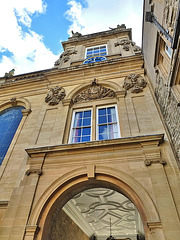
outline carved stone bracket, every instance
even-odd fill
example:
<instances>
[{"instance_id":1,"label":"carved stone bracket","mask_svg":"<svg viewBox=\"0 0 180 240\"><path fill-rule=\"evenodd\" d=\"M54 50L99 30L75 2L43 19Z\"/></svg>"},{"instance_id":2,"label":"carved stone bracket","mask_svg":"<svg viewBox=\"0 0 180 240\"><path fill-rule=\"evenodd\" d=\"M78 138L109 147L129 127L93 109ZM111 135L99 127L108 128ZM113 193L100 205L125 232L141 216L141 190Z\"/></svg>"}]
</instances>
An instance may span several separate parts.
<instances>
[{"instance_id":1,"label":"carved stone bracket","mask_svg":"<svg viewBox=\"0 0 180 240\"><path fill-rule=\"evenodd\" d=\"M94 80L91 85L91 86L80 92L74 99L74 103L79 102L91 100L100 99L107 97L115 97L115 95L116 95L114 91L108 88L102 86L98 84L97 83L95 78Z\"/></svg>"},{"instance_id":2,"label":"carved stone bracket","mask_svg":"<svg viewBox=\"0 0 180 240\"><path fill-rule=\"evenodd\" d=\"M165 159L163 159L161 155L161 151L159 147L158 146L158 142L156 146L156 144L147 146L143 144L142 144L144 156L145 158L144 162L146 166L150 166L150 165L155 163L159 163L163 165L165 165L167 163Z\"/></svg>"},{"instance_id":3,"label":"carved stone bracket","mask_svg":"<svg viewBox=\"0 0 180 240\"><path fill-rule=\"evenodd\" d=\"M45 102L46 102L50 105L52 105L50 106L56 105L66 96L64 88L57 86L53 87L55 88L51 88L49 89L47 94L45 98Z\"/></svg>"},{"instance_id":4,"label":"carved stone bracket","mask_svg":"<svg viewBox=\"0 0 180 240\"><path fill-rule=\"evenodd\" d=\"M166 163L166 160L161 158L157 159L152 159L154 160L148 159L146 158L144 161L145 165L148 166L149 166L153 163L159 163L163 165L167 164Z\"/></svg>"},{"instance_id":5,"label":"carved stone bracket","mask_svg":"<svg viewBox=\"0 0 180 240\"><path fill-rule=\"evenodd\" d=\"M38 169L29 169L24 173L28 176L31 174L36 174L40 176L42 175L42 170Z\"/></svg>"},{"instance_id":6,"label":"carved stone bracket","mask_svg":"<svg viewBox=\"0 0 180 240\"><path fill-rule=\"evenodd\" d=\"M134 93L139 93L143 91L143 88L145 88L147 84L147 83L144 78L145 77L143 77L139 74L132 74L128 76L124 79L124 82L123 87L126 91L127 90L131 89L131 92Z\"/></svg>"},{"instance_id":7,"label":"carved stone bracket","mask_svg":"<svg viewBox=\"0 0 180 240\"><path fill-rule=\"evenodd\" d=\"M59 59L55 62L54 66L58 66L61 62L62 60L64 63L69 61L70 57L70 55L77 54L77 50L66 50L60 55Z\"/></svg>"}]
</instances>

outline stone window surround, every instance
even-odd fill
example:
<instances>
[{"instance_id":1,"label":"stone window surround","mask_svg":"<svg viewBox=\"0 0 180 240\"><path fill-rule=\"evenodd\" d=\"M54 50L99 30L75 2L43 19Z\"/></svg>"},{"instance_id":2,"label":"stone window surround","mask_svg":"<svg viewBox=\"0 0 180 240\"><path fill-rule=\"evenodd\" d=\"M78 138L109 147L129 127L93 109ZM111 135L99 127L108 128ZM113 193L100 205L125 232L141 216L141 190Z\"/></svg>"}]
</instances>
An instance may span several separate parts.
<instances>
[{"instance_id":1,"label":"stone window surround","mask_svg":"<svg viewBox=\"0 0 180 240\"><path fill-rule=\"evenodd\" d=\"M107 44L103 44L99 45L88 47L85 49L85 57L84 57L86 60L87 56L87 50L91 48L93 48L93 49L97 47L107 46L106 47L106 55L102 55L105 56L109 55L108 54L108 51Z\"/></svg>"},{"instance_id":2,"label":"stone window surround","mask_svg":"<svg viewBox=\"0 0 180 240\"><path fill-rule=\"evenodd\" d=\"M115 110L117 122L118 138L122 137L121 136L120 131L119 116L118 112L117 105L116 103L104 103L104 101L102 101L102 103L97 102L99 103L92 101L94 102L89 103L89 107L87 104L84 104L88 106L86 108L85 106L81 108L77 107L80 105L78 104L72 108L72 115L71 119L72 119L70 127L69 136L68 144L69 143L71 143L72 135L72 131L74 120L74 116L76 112L84 110L91 110L91 138L90 142L91 141L99 140L98 131L98 120L97 122L98 116L98 109L100 109L106 107L115 107ZM82 106L82 103L81 104Z\"/></svg>"}]
</instances>

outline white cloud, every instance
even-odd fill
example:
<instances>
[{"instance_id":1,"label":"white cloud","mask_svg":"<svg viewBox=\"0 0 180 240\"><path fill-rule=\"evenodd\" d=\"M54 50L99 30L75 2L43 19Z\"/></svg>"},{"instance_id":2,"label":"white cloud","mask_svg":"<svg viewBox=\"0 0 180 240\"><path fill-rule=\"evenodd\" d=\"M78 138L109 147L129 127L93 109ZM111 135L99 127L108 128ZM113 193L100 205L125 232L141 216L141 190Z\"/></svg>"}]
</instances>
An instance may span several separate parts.
<instances>
[{"instance_id":1,"label":"white cloud","mask_svg":"<svg viewBox=\"0 0 180 240\"><path fill-rule=\"evenodd\" d=\"M133 41L134 41L139 45L141 45L142 20L142 0L126 0L128 1L122 0L84 0L85 6L87 7L83 7L79 1L73 0L69 0L67 4L71 7L66 13L67 19L72 22L68 30L68 34L71 35L71 30L79 32L83 34L87 34L107 30L111 27L115 27L119 24L125 23L128 28L132 28Z\"/></svg>"},{"instance_id":2,"label":"white cloud","mask_svg":"<svg viewBox=\"0 0 180 240\"><path fill-rule=\"evenodd\" d=\"M15 74L25 73L47 68L53 67L55 61L59 57L55 55L43 44L43 37L31 30L31 23L33 14L41 14L45 12L46 8L46 4L41 0L15 0L17 1L10 0L0 1L0 33L1 31L0 45L1 53L6 52L10 53L10 57L3 56L0 62L0 76L3 76L5 72L7 72L13 68L16 68ZM26 31L24 31L22 27L26 27Z\"/></svg>"}]
</instances>

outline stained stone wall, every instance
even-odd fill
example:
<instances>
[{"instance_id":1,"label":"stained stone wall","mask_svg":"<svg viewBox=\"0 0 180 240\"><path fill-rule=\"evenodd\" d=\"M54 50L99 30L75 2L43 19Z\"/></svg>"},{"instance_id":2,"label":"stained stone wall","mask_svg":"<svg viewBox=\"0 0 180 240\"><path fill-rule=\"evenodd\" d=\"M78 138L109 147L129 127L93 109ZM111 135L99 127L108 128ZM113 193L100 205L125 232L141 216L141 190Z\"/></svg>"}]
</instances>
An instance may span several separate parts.
<instances>
[{"instance_id":1,"label":"stained stone wall","mask_svg":"<svg viewBox=\"0 0 180 240\"><path fill-rule=\"evenodd\" d=\"M170 134L177 158L180 160L180 106L178 105L178 101L175 95L172 90L172 88L168 88L163 82L163 81L162 77L158 74L157 74L155 91L155 95L160 107L161 111Z\"/></svg>"},{"instance_id":2,"label":"stained stone wall","mask_svg":"<svg viewBox=\"0 0 180 240\"><path fill-rule=\"evenodd\" d=\"M76 239L84 240L88 240L89 239L87 235L79 228L65 212L62 209L56 213L51 224L51 235L46 237L46 239L51 240L57 240L61 239L70 240L74 239L76 236Z\"/></svg>"}]
</instances>

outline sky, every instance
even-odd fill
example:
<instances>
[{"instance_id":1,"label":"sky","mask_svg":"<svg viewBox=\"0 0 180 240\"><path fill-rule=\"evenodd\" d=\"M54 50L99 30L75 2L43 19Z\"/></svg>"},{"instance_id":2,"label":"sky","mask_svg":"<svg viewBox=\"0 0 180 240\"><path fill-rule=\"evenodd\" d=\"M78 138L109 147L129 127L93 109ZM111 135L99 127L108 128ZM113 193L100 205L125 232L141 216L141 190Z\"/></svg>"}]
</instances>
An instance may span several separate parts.
<instances>
[{"instance_id":1,"label":"sky","mask_svg":"<svg viewBox=\"0 0 180 240\"><path fill-rule=\"evenodd\" d=\"M143 0L0 0L0 77L4 76L5 72L9 72L13 67L15 70L15 75L47 69L53 67L55 62L63 51L61 44L62 41L66 41L71 35L71 30L82 33L83 35L107 30L111 27L114 28L118 25L125 24L127 28L132 28L133 41L135 41L138 46L141 46L142 24L142 16Z\"/></svg>"}]
</instances>

